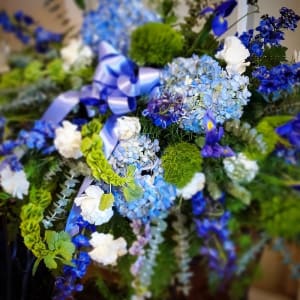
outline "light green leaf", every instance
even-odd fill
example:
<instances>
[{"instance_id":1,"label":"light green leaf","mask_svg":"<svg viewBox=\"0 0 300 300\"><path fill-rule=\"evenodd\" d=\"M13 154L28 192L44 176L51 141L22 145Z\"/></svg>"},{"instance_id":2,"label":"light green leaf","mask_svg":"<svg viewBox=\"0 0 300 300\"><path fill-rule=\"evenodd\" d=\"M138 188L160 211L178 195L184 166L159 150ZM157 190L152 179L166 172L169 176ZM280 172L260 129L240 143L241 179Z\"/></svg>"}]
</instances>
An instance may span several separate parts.
<instances>
[{"instance_id":1,"label":"light green leaf","mask_svg":"<svg viewBox=\"0 0 300 300\"><path fill-rule=\"evenodd\" d=\"M56 263L54 258L53 255L50 254L44 257L44 262L47 268L52 269L56 269L57 267L57 263Z\"/></svg>"},{"instance_id":2,"label":"light green leaf","mask_svg":"<svg viewBox=\"0 0 300 300\"><path fill-rule=\"evenodd\" d=\"M108 193L110 194L104 194L101 199L100 201L99 208L99 209L103 211L104 210L108 209L112 207L114 201L114 197L112 193Z\"/></svg>"}]
</instances>

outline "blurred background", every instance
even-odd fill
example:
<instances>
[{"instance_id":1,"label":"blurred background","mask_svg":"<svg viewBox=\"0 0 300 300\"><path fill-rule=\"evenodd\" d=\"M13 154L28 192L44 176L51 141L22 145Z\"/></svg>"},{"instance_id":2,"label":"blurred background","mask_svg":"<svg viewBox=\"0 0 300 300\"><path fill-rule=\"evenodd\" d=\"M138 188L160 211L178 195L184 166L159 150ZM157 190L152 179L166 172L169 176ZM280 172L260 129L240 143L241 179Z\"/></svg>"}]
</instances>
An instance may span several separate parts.
<instances>
[{"instance_id":1,"label":"blurred background","mask_svg":"<svg viewBox=\"0 0 300 300\"><path fill-rule=\"evenodd\" d=\"M54 32L65 32L65 28L69 28L68 36L76 35L80 30L82 19L82 13L77 7L72 0L0 0L0 11L4 9L9 13L13 13L18 10L22 10L27 14L32 15L40 24ZM264 251L260 261L260 274L261 274L250 290L249 295L249 300L300 300L300 283L291 278L288 266L283 263L282 256L278 253L267 247ZM241 32L258 24L260 16L266 14L278 16L280 8L284 6L291 8L300 16L300 0L257 0L260 8L260 13L250 15L237 25L232 28L226 35L233 35L237 31ZM291 60L295 50L300 51L300 27L294 32L287 32L286 39L283 44L288 48L288 56ZM229 20L229 24L233 24L237 20L249 12L253 11L253 7L247 5L247 0L237 0L240 4L239 9L235 9ZM22 45L12 37L4 34L0 30L0 42L4 40L10 45L11 49L18 50ZM288 245L296 261L300 261L300 250L292 245ZM181 18L187 11L183 1L179 1L178 11ZM87 11L97 6L98 0L86 0Z\"/></svg>"}]
</instances>

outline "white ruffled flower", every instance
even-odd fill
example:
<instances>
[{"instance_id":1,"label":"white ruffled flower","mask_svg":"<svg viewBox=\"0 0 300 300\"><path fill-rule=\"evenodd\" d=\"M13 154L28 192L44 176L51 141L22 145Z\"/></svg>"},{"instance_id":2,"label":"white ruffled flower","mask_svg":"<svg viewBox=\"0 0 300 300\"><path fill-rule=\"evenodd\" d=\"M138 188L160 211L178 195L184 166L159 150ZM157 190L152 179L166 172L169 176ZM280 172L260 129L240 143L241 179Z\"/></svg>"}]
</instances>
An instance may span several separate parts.
<instances>
[{"instance_id":1,"label":"white ruffled flower","mask_svg":"<svg viewBox=\"0 0 300 300\"><path fill-rule=\"evenodd\" d=\"M25 171L21 170L16 172L12 171L10 167L6 166L0 173L1 185L4 191L19 199L23 199L23 195L27 195L28 193L29 185L30 185L26 177Z\"/></svg>"},{"instance_id":2,"label":"white ruffled flower","mask_svg":"<svg viewBox=\"0 0 300 300\"><path fill-rule=\"evenodd\" d=\"M75 199L75 204L81 208L81 214L84 220L85 220L92 224L99 225L103 224L109 221L113 215L112 207L104 210L100 210L99 207L102 197L104 193L102 189L95 185L91 185L85 190L85 194Z\"/></svg>"},{"instance_id":3,"label":"white ruffled flower","mask_svg":"<svg viewBox=\"0 0 300 300\"><path fill-rule=\"evenodd\" d=\"M249 51L248 50L242 43L239 38L238 38L234 36L230 36L225 39L224 46L223 50L220 51L214 56L218 59L224 59L227 64L227 65L226 69L229 74L236 73L243 74L247 68L245 67L250 65L250 62L245 62L245 61L250 55Z\"/></svg>"},{"instance_id":4,"label":"white ruffled flower","mask_svg":"<svg viewBox=\"0 0 300 300\"><path fill-rule=\"evenodd\" d=\"M195 173L191 181L185 186L181 189L177 189L177 194L185 199L189 199L195 194L198 192L203 190L205 183L205 175L202 173Z\"/></svg>"},{"instance_id":5,"label":"white ruffled flower","mask_svg":"<svg viewBox=\"0 0 300 300\"><path fill-rule=\"evenodd\" d=\"M91 236L90 244L95 248L89 252L90 257L97 262L104 265L115 265L119 256L124 256L127 252L127 244L124 238L120 237L114 240L113 235L109 234L94 232Z\"/></svg>"},{"instance_id":6,"label":"white ruffled flower","mask_svg":"<svg viewBox=\"0 0 300 300\"><path fill-rule=\"evenodd\" d=\"M138 118L134 117L121 117L117 119L116 130L116 132L120 140L127 140L138 136L140 132L141 128L141 126Z\"/></svg>"},{"instance_id":7,"label":"white ruffled flower","mask_svg":"<svg viewBox=\"0 0 300 300\"><path fill-rule=\"evenodd\" d=\"M243 153L239 153L238 155L230 157L225 158L223 161L224 168L227 175L230 179L237 183L250 182L254 179L259 170L259 168L256 161L248 159Z\"/></svg>"},{"instance_id":8,"label":"white ruffled flower","mask_svg":"<svg viewBox=\"0 0 300 300\"><path fill-rule=\"evenodd\" d=\"M92 61L93 55L93 53L90 47L86 45L84 45L81 39L72 39L67 46L61 49L60 53L62 58L64 62L63 66L65 70L69 70L72 67L79 68L90 65Z\"/></svg>"},{"instance_id":9,"label":"white ruffled flower","mask_svg":"<svg viewBox=\"0 0 300 300\"><path fill-rule=\"evenodd\" d=\"M294 50L294 58L293 56L295 63L299 63L300 61L300 51Z\"/></svg>"},{"instance_id":10,"label":"white ruffled flower","mask_svg":"<svg viewBox=\"0 0 300 300\"><path fill-rule=\"evenodd\" d=\"M82 156L80 149L82 139L80 131L77 131L77 126L68 121L63 121L62 125L64 125L62 127L58 127L55 132L55 135L54 144L56 148L61 155L66 158L72 158L76 159Z\"/></svg>"}]
</instances>

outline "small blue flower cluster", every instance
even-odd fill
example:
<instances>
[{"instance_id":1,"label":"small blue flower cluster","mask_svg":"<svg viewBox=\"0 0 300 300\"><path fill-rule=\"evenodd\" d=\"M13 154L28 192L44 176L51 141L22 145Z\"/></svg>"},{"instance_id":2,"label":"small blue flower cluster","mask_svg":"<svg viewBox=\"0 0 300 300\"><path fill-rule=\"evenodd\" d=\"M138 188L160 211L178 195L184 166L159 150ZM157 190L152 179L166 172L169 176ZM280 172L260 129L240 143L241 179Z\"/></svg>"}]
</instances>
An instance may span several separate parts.
<instances>
[{"instance_id":1,"label":"small blue flower cluster","mask_svg":"<svg viewBox=\"0 0 300 300\"><path fill-rule=\"evenodd\" d=\"M47 52L49 49L49 44L53 42L60 42L62 38L62 34L55 33L48 31L42 27L38 25L34 30L34 27L36 24L32 17L25 14L21 11L17 11L14 15L12 19L2 10L0 13L0 25L5 32L12 33L24 44L28 44L31 40L31 37L29 33L33 30L33 34L35 41L35 47L38 52L43 53Z\"/></svg>"},{"instance_id":2,"label":"small blue flower cluster","mask_svg":"<svg viewBox=\"0 0 300 300\"><path fill-rule=\"evenodd\" d=\"M33 129L32 127L31 131L21 130L19 134L18 139L19 143L25 145L30 149L35 149L40 151L44 154L48 154L52 153L55 149L54 145L53 145L52 141L55 136L55 129L53 125L51 123L39 120L34 123Z\"/></svg>"},{"instance_id":3,"label":"small blue flower cluster","mask_svg":"<svg viewBox=\"0 0 300 300\"><path fill-rule=\"evenodd\" d=\"M115 205L120 214L132 220L139 219L143 222L147 223L151 220L157 218L164 212L168 211L172 205L176 197L176 188L172 185L166 182L161 175L153 177L149 175L144 175L137 179L136 178L136 183L142 188L144 192L142 197L138 199L130 201L125 200L121 191L117 189L113 188L113 193L115 197L114 205Z\"/></svg>"},{"instance_id":4,"label":"small blue flower cluster","mask_svg":"<svg viewBox=\"0 0 300 300\"><path fill-rule=\"evenodd\" d=\"M236 255L235 248L233 243L230 239L230 233L228 229L228 222L230 218L230 212L226 212L218 219L213 219L205 218L201 220L195 220L197 232L199 237L202 238L205 245L200 250L202 254L208 257L209 263L209 267L214 270L216 274L222 281L226 279L230 279L234 272L236 267ZM220 244L221 248L216 246L209 245L209 241L213 241L212 236L213 236L218 240L217 244Z\"/></svg>"},{"instance_id":5,"label":"small blue flower cluster","mask_svg":"<svg viewBox=\"0 0 300 300\"><path fill-rule=\"evenodd\" d=\"M160 149L158 140L151 141L151 139L144 135L142 135L137 138L126 140L128 141L121 141L117 146L112 154L110 161L110 163L116 172L125 177L128 164L129 165L134 165L136 168L136 173L139 173L141 175L142 172L151 172L154 177L162 172L161 168L156 168L160 162L156 154Z\"/></svg>"},{"instance_id":6,"label":"small blue flower cluster","mask_svg":"<svg viewBox=\"0 0 300 300\"><path fill-rule=\"evenodd\" d=\"M258 32L254 37L254 32L252 29L240 35L240 39L245 46L249 51L252 56L262 57L265 46L278 46L283 39L284 41L284 34L283 29L288 29L293 31L297 28L297 24L300 18L293 10L285 7L281 7L280 12L281 16L279 18L271 17L267 15L262 16L260 23L256 30Z\"/></svg>"},{"instance_id":7,"label":"small blue flower cluster","mask_svg":"<svg viewBox=\"0 0 300 300\"><path fill-rule=\"evenodd\" d=\"M205 127L203 122L203 118L207 110L211 111L215 117L217 122L222 124L225 120L232 119L238 119L242 116L243 108L249 101L250 93L247 88L249 81L248 77L237 74L229 74L221 68L217 61L210 57L205 55L200 58L196 55L190 58L177 58L162 72L160 92L162 96L165 94L172 95L181 95L183 99L183 113L178 123L183 129L197 133L203 132Z\"/></svg>"},{"instance_id":8,"label":"small blue flower cluster","mask_svg":"<svg viewBox=\"0 0 300 300\"><path fill-rule=\"evenodd\" d=\"M300 86L300 63L290 64L281 64L270 69L270 70L263 66L258 67L255 71L252 72L253 77L257 78L259 81L259 85L258 90L265 98L268 102L269 97L274 101L275 101L281 98L283 94L287 94L292 92L296 86Z\"/></svg>"},{"instance_id":9,"label":"small blue flower cluster","mask_svg":"<svg viewBox=\"0 0 300 300\"><path fill-rule=\"evenodd\" d=\"M159 22L160 20L157 15L146 7L144 5L141 0L125 0L121 1L117 0L101 0L97 9L86 14L84 18L81 33L84 43L92 47L96 54L98 51L98 46L101 41L107 41L118 50L125 54L127 53L130 40L130 33L137 27L148 22Z\"/></svg>"},{"instance_id":10,"label":"small blue flower cluster","mask_svg":"<svg viewBox=\"0 0 300 300\"><path fill-rule=\"evenodd\" d=\"M72 296L75 292L79 292L83 290L83 285L80 283L78 283L78 279L80 279L84 277L91 262L90 256L84 251L80 250L83 247L89 247L90 245L88 238L82 234L78 234L71 239L73 243L79 251L78 252L76 258L72 259L73 266L64 266L63 271L63 275L56 278L55 285L55 294L52 300L62 300L73 299ZM96 230L96 227L85 221L80 216L75 224L78 225L80 233L84 229L93 232Z\"/></svg>"},{"instance_id":11,"label":"small blue flower cluster","mask_svg":"<svg viewBox=\"0 0 300 300\"><path fill-rule=\"evenodd\" d=\"M156 154L159 150L158 140L150 141L152 140L143 135L119 143L112 154L110 162L116 172L123 176L126 176L127 167L131 165L136 166L135 177L136 183L142 188L144 192L142 197L138 199L129 202L125 200L122 192L120 189L113 187L113 193L115 197L115 205L120 214L127 217L132 220L139 219L146 223L150 220L159 216L161 212L168 210L175 199L176 195L176 188L173 186L165 182L162 176L163 170L161 166L161 162Z\"/></svg>"}]
</instances>

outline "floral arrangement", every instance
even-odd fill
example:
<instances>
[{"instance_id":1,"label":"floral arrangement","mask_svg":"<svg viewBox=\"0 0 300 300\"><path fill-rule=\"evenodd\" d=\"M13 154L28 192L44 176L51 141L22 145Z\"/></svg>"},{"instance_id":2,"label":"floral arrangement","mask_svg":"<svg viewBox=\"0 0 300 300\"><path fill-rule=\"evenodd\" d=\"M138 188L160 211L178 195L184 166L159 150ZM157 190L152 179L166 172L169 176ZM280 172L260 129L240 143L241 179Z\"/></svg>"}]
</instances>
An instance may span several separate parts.
<instances>
[{"instance_id":1,"label":"floral arrangement","mask_svg":"<svg viewBox=\"0 0 300 300\"><path fill-rule=\"evenodd\" d=\"M293 60L286 58L286 48L280 45L287 30L294 31L300 18L293 10L283 7L276 17L264 15L255 29L222 38L230 26L226 19L237 6L236 0L228 0L208 6L199 1L188 1L189 13L181 22L176 20L176 1L164 0L157 3L157 13L138 0L124 1L100 1L97 10L85 13L80 38L62 42L64 35L51 32L37 25L33 19L21 11L10 17L3 11L0 15L0 24L4 31L14 35L28 46L26 51L9 55L5 71L0 78L0 186L0 215L4 225L6 251L16 257L22 253L16 247L20 238L27 250L22 293L29 293L25 288L31 274L42 274L49 268L48 277L53 284L52 299L78 299L91 284L104 299L174 299L180 295L189 296L198 268L204 273L208 285L215 294L226 291L232 299L242 299L247 287L255 275L257 258L267 242L286 255L285 241L299 242L300 196L299 192L300 116L299 111L300 87L300 63L297 51ZM292 275L299 279L299 266L290 260ZM258 1L248 1L259 12Z\"/></svg>"}]
</instances>

